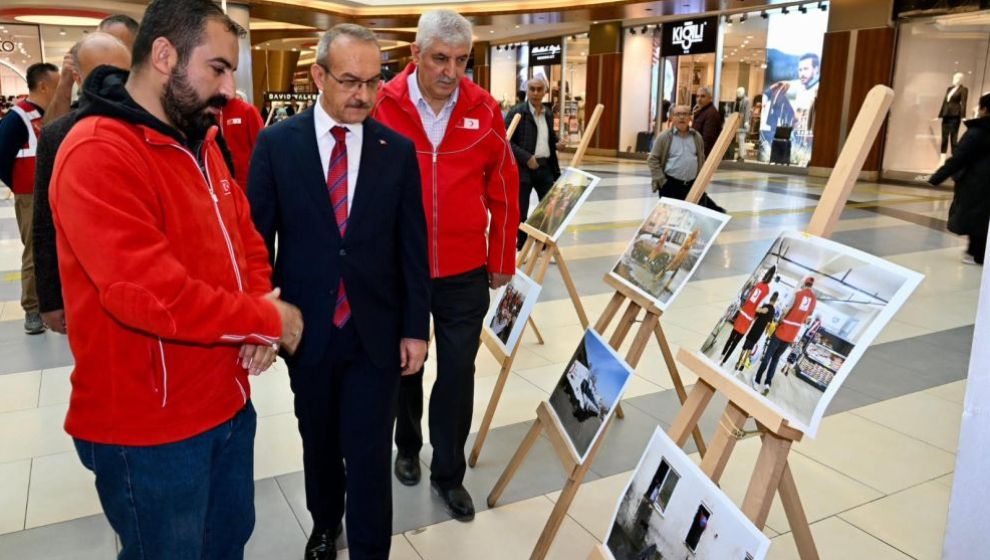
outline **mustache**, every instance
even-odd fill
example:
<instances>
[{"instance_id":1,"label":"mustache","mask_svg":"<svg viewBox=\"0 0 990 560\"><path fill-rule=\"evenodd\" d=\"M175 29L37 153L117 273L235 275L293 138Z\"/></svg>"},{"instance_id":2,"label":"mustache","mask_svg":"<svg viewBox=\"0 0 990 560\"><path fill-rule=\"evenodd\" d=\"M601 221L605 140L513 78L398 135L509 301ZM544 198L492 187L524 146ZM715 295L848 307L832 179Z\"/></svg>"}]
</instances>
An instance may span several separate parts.
<instances>
[{"instance_id":1,"label":"mustache","mask_svg":"<svg viewBox=\"0 0 990 560\"><path fill-rule=\"evenodd\" d=\"M441 76L437 78L437 82L446 85L453 85L457 83L457 79L455 78L450 78L442 76Z\"/></svg>"},{"instance_id":2,"label":"mustache","mask_svg":"<svg viewBox=\"0 0 990 560\"><path fill-rule=\"evenodd\" d=\"M358 109L365 109L369 110L373 107L372 103L368 102L360 101L347 102L346 106L347 108Z\"/></svg>"},{"instance_id":3,"label":"mustache","mask_svg":"<svg viewBox=\"0 0 990 560\"><path fill-rule=\"evenodd\" d=\"M218 108L218 109L222 108L228 104L228 99L222 95L214 95L207 100L203 108L210 107Z\"/></svg>"}]
</instances>

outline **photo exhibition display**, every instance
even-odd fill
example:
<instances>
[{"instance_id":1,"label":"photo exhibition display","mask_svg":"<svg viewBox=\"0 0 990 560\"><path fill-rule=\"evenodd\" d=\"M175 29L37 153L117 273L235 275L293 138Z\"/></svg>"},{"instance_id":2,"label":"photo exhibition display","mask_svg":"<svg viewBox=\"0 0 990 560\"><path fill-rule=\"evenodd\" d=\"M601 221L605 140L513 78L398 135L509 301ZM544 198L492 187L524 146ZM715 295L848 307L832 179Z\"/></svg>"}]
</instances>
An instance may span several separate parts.
<instances>
[{"instance_id":1,"label":"photo exhibition display","mask_svg":"<svg viewBox=\"0 0 990 560\"><path fill-rule=\"evenodd\" d=\"M548 193L531 214L526 223L537 230L546 234L552 241L556 242L581 205L587 198L600 180L598 177L574 168L565 168Z\"/></svg>"},{"instance_id":2,"label":"photo exhibition display","mask_svg":"<svg viewBox=\"0 0 990 560\"><path fill-rule=\"evenodd\" d=\"M610 529L605 541L606 548L615 560L667 559L758 560L765 558L771 542L739 509L663 431L656 428L625 490L619 499Z\"/></svg>"},{"instance_id":3,"label":"photo exhibition display","mask_svg":"<svg viewBox=\"0 0 990 560\"><path fill-rule=\"evenodd\" d=\"M664 310L690 278L729 219L729 215L716 212L691 203L667 198L662 198L643 222L630 244L611 271L610 276L644 296L654 301L658 309Z\"/></svg>"},{"instance_id":4,"label":"photo exhibition display","mask_svg":"<svg viewBox=\"0 0 990 560\"><path fill-rule=\"evenodd\" d=\"M776 239L708 336L701 349L702 358L731 379L762 396L797 429L813 437L829 403L866 349L921 281L922 275L874 256L825 239L794 232L785 232Z\"/></svg>"},{"instance_id":5,"label":"photo exhibition display","mask_svg":"<svg viewBox=\"0 0 990 560\"><path fill-rule=\"evenodd\" d=\"M583 463L593 443L599 436L619 401L632 375L632 370L616 352L592 329L588 329L549 398L550 407L562 425L568 441Z\"/></svg>"},{"instance_id":6,"label":"photo exhibition display","mask_svg":"<svg viewBox=\"0 0 990 560\"><path fill-rule=\"evenodd\" d=\"M484 321L484 328L496 343L506 355L511 355L517 346L526 323L537 301L542 287L520 270L516 270L515 274L510 282L496 291Z\"/></svg>"}]
</instances>

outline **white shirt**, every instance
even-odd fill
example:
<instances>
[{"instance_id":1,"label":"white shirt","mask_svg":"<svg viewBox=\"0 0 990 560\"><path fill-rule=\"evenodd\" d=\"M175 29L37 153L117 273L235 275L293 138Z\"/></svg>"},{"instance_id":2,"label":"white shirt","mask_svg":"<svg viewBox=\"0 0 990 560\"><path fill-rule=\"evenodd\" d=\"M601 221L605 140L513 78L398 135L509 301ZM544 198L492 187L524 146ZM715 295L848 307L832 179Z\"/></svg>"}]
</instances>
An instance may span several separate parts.
<instances>
[{"instance_id":1,"label":"white shirt","mask_svg":"<svg viewBox=\"0 0 990 560\"><path fill-rule=\"evenodd\" d=\"M669 150L668 157L664 171L666 175L685 182L694 180L698 172L698 165L696 145L693 138L690 133L682 135L675 130Z\"/></svg>"},{"instance_id":2,"label":"white shirt","mask_svg":"<svg viewBox=\"0 0 990 560\"><path fill-rule=\"evenodd\" d=\"M335 121L324 109L321 104L322 98L322 93L314 106L314 120L316 137L324 176L326 179L329 169L330 157L336 142L330 131L335 126L345 126L348 130L345 139L348 167L347 180L348 190L347 194L348 216L353 206L353 200L359 172L363 138L363 123L343 125Z\"/></svg>"},{"instance_id":3,"label":"white shirt","mask_svg":"<svg viewBox=\"0 0 990 560\"><path fill-rule=\"evenodd\" d=\"M534 118L537 129L537 139L533 157L540 158L550 158L549 135L548 127L546 123L546 108L538 116L533 105L528 103L529 109Z\"/></svg>"},{"instance_id":4,"label":"white shirt","mask_svg":"<svg viewBox=\"0 0 990 560\"><path fill-rule=\"evenodd\" d=\"M424 130L436 151L443 138L459 95L459 87L456 88L439 113L435 113L423 96L418 85L417 77L418 71L414 71L407 77L407 85L411 102L416 107L421 119Z\"/></svg>"}]
</instances>

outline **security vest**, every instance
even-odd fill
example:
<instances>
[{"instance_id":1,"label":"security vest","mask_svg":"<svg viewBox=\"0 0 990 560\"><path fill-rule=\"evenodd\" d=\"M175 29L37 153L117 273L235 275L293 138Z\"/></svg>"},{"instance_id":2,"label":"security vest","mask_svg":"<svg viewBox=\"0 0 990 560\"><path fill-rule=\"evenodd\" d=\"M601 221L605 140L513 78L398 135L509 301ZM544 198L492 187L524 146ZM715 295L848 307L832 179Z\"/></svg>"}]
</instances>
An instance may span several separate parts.
<instances>
[{"instance_id":1,"label":"security vest","mask_svg":"<svg viewBox=\"0 0 990 560\"><path fill-rule=\"evenodd\" d=\"M35 173L37 145L42 125L42 112L34 105L26 100L22 100L13 107L11 112L20 117L24 123L28 132L28 139L18 152L15 159L12 172L12 183L11 188L15 194L29 194L33 193Z\"/></svg>"}]
</instances>

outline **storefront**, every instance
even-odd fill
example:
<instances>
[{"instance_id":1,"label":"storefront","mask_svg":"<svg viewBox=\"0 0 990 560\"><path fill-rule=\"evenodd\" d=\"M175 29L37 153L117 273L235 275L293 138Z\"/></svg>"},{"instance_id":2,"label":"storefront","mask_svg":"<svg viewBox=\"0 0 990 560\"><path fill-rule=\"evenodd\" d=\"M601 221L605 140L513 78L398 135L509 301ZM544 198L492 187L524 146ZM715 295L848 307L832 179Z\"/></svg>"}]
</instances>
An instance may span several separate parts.
<instances>
[{"instance_id":1,"label":"storefront","mask_svg":"<svg viewBox=\"0 0 990 560\"><path fill-rule=\"evenodd\" d=\"M963 14L905 19L899 23L893 84L895 95L889 118L883 162L884 177L907 180L923 180L950 156L957 140L965 131L965 119L974 117L980 95L990 89L990 11L976 11Z\"/></svg>"},{"instance_id":2,"label":"storefront","mask_svg":"<svg viewBox=\"0 0 990 560\"><path fill-rule=\"evenodd\" d=\"M43 61L41 42L41 28L36 25L0 23L0 96L5 98L21 96L27 94L26 72L28 67L35 63Z\"/></svg>"}]
</instances>

